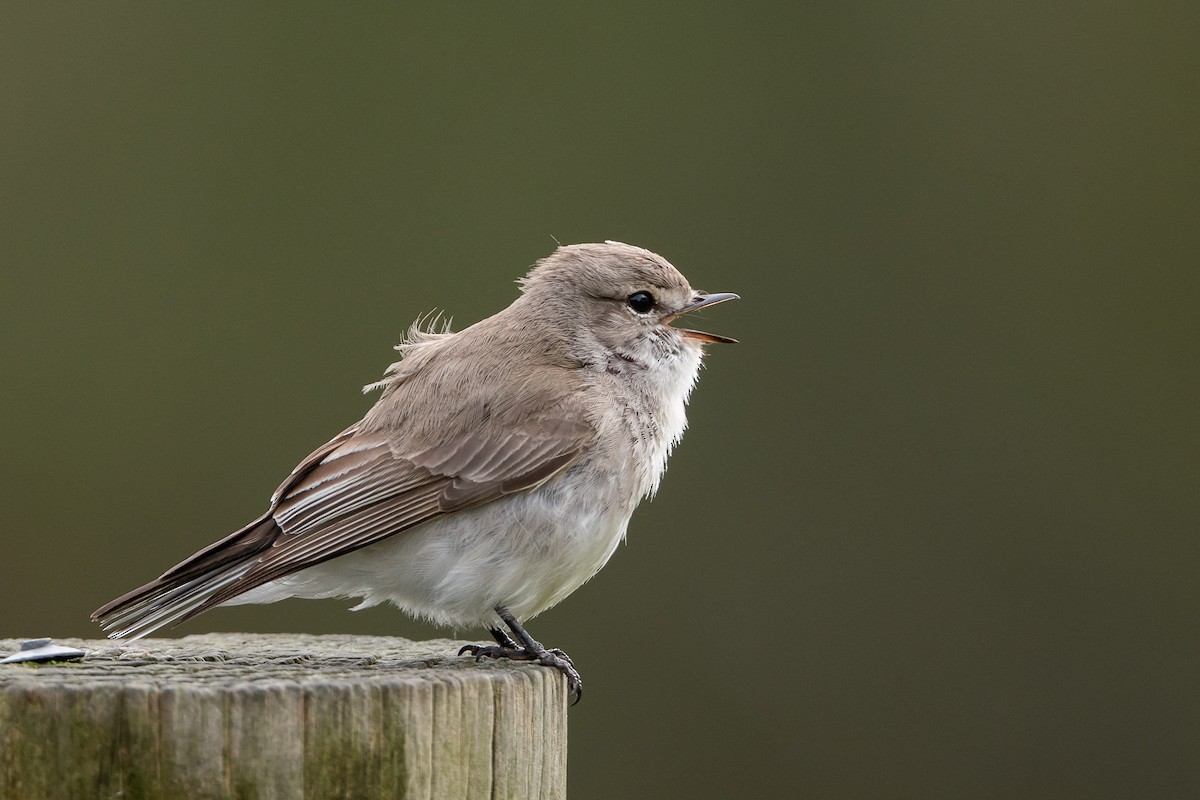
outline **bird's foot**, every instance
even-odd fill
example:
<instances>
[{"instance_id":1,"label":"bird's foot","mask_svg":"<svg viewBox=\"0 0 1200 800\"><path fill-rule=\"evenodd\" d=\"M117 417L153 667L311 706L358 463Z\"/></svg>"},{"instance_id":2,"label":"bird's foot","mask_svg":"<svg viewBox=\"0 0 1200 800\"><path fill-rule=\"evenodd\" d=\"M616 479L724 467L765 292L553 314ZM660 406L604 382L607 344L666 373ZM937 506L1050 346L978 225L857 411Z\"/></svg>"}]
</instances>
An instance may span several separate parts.
<instances>
[{"instance_id":1,"label":"bird's foot","mask_svg":"<svg viewBox=\"0 0 1200 800\"><path fill-rule=\"evenodd\" d=\"M547 649L538 645L537 649L530 649L523 647L511 647L500 645L480 645L470 644L462 647L457 655L471 654L477 662L483 658L499 659L503 658L516 661L535 661L543 665L557 669L565 675L568 681L568 689L574 706L582 696L582 681L570 657L563 651L557 648Z\"/></svg>"}]
</instances>

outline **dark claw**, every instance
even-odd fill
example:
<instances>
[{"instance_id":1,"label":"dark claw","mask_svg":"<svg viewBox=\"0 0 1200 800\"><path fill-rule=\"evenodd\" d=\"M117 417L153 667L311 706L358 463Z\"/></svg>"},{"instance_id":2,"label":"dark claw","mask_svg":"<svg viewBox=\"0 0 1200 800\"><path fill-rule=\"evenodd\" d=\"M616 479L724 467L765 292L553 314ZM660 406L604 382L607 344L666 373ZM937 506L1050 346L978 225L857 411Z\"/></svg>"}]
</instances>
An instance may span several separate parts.
<instances>
[{"instance_id":1,"label":"dark claw","mask_svg":"<svg viewBox=\"0 0 1200 800\"><path fill-rule=\"evenodd\" d=\"M460 649L459 654L470 653L478 660L484 657L537 662L543 665L555 668L566 676L572 705L578 703L582 696L582 681L570 657L560 649L547 649L540 643L533 639L516 618L502 604L494 608L497 615L519 640L520 645L498 627L489 627L489 631L497 642L498 646L467 645Z\"/></svg>"},{"instance_id":2,"label":"dark claw","mask_svg":"<svg viewBox=\"0 0 1200 800\"><path fill-rule=\"evenodd\" d=\"M541 664L553 667L564 673L568 681L568 689L572 705L578 704L582 696L582 681L570 658L562 650L554 649L543 653L538 659Z\"/></svg>"},{"instance_id":3,"label":"dark claw","mask_svg":"<svg viewBox=\"0 0 1200 800\"><path fill-rule=\"evenodd\" d=\"M569 656L569 655L562 650L557 648L553 648L545 651L565 661L569 665L573 667L574 665L573 661Z\"/></svg>"},{"instance_id":4,"label":"dark claw","mask_svg":"<svg viewBox=\"0 0 1200 800\"><path fill-rule=\"evenodd\" d=\"M568 681L568 690L572 699L571 705L577 704L582 696L582 681L570 657L563 651L556 648L539 652L533 652L519 647L513 648L494 645L485 645L469 644L460 648L458 655L472 655L477 662L484 658L498 659L503 658L515 661L536 661L541 664L557 669L565 675Z\"/></svg>"},{"instance_id":5,"label":"dark claw","mask_svg":"<svg viewBox=\"0 0 1200 800\"><path fill-rule=\"evenodd\" d=\"M485 657L494 659L505 658L518 661L529 661L538 659L537 654L529 652L519 647L506 647L494 645L482 645L470 644L462 647L457 655L461 656L468 653L474 656L477 662Z\"/></svg>"}]
</instances>

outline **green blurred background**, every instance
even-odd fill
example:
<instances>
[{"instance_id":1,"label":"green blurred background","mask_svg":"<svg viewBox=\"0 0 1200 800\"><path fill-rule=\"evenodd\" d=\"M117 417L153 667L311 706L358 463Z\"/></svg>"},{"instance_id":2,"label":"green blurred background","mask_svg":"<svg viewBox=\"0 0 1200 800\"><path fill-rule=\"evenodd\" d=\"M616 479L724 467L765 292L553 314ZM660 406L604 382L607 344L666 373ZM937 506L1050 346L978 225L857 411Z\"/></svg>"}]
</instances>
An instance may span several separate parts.
<instances>
[{"instance_id":1,"label":"green blurred background","mask_svg":"<svg viewBox=\"0 0 1200 800\"><path fill-rule=\"evenodd\" d=\"M1200 594L1197 267L1200 232L1200 16L1194 3L878 3L459 5L441 11L379 5L90 5L53 10L7 2L0 27L0 411L5 433L0 512L0 636L97 636L87 613L257 515L293 464L368 408L357 388L380 377L404 328L420 313L441 307L463 326L504 307L517 293L512 281L555 244L616 238L660 251L700 287L744 296L705 315L705 327L741 338L741 346L713 349L690 410L691 426L656 500L635 514L627 543L598 578L531 626L536 636L572 653L587 680L587 700L571 711L571 797L1195 797L1200 790ZM213 612L177 629L445 635L385 608L350 615L347 602L294 602Z\"/></svg>"}]
</instances>

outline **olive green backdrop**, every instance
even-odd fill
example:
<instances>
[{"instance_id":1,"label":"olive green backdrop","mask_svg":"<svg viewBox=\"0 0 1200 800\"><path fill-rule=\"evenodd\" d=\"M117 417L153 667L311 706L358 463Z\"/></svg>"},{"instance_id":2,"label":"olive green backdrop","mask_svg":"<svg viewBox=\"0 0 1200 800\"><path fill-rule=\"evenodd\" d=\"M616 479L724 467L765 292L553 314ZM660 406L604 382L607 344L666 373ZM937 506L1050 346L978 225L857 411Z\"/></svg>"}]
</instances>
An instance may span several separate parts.
<instances>
[{"instance_id":1,"label":"olive green backdrop","mask_svg":"<svg viewBox=\"0 0 1200 800\"><path fill-rule=\"evenodd\" d=\"M691 426L656 499L635 514L627 543L599 577L532 625L535 636L571 652L587 680L587 699L571 711L571 797L1185 797L1200 793L1200 597L1197 262L1200 245L1200 16L1191 3L839 4L458 4L436 11L399 4L90 4L73 7L6 2L0 22L0 487L0 636L96 636L88 612L255 516L294 463L369 407L358 387L380 377L404 328L420 313L440 307L463 326L502 308L517 294L512 280L559 242L619 239L660 251L701 288L744 296L705 315L705 327L743 339L737 347L713 348L691 406ZM347 602L295 602L212 612L178 629L442 635L387 608L349 614Z\"/></svg>"}]
</instances>

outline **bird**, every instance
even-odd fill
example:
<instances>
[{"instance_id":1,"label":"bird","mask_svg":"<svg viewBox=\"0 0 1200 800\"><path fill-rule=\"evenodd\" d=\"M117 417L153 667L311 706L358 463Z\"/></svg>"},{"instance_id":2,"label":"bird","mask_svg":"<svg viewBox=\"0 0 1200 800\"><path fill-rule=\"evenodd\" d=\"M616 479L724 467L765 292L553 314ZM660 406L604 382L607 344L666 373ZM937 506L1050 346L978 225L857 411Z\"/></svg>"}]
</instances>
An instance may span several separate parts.
<instances>
[{"instance_id":1,"label":"bird","mask_svg":"<svg viewBox=\"0 0 1200 800\"><path fill-rule=\"evenodd\" d=\"M729 337L671 325L681 316L738 298L738 294L698 292L668 260L642 247L608 241L558 247L517 280L521 294L504 310L456 332L417 320L396 347L401 357L364 390L382 392L365 416L304 458L275 491L265 514L164 572L161 576L105 604L91 615L114 638L138 638L218 606L274 602L288 598L359 598L357 609L390 602L412 616L448 627L486 627L496 644L464 646L457 655L534 662L562 671L573 703L582 696L582 680L571 658L562 649L545 647L526 632L527 621L561 601L602 569L617 548L640 501L657 492L670 453L687 427L685 409L708 345L736 342Z\"/></svg>"}]
</instances>

